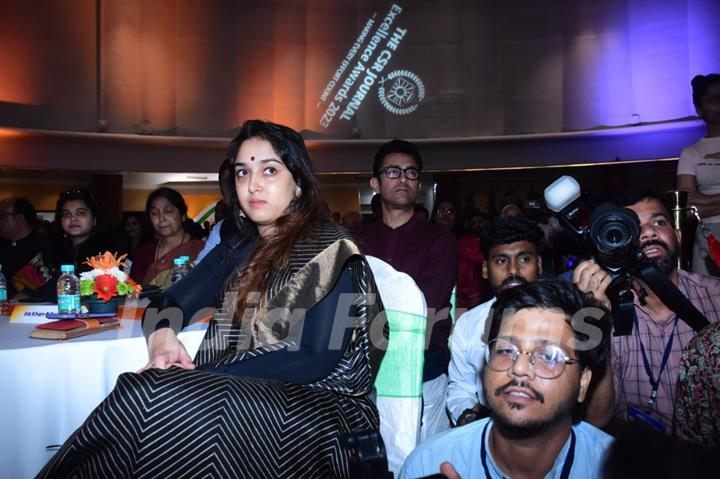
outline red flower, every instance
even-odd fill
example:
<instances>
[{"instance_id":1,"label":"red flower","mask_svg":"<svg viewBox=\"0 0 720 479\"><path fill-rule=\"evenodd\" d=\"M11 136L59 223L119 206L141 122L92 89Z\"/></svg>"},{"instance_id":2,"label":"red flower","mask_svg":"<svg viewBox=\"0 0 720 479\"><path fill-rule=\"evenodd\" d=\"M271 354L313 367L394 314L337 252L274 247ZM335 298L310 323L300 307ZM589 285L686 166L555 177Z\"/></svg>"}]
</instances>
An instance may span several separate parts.
<instances>
[{"instance_id":1,"label":"red flower","mask_svg":"<svg viewBox=\"0 0 720 479\"><path fill-rule=\"evenodd\" d=\"M118 279L113 276L109 275L100 275L95 278L93 290L97 295L97 297L101 299L105 302L108 302L111 298L117 294L117 289Z\"/></svg>"}]
</instances>

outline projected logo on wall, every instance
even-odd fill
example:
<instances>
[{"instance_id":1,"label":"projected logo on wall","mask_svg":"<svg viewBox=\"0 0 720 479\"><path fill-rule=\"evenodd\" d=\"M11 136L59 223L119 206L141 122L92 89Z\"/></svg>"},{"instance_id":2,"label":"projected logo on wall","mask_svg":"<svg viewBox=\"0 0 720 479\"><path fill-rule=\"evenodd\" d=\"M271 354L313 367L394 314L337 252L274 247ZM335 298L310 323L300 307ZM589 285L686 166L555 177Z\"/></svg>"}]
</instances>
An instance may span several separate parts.
<instances>
[{"instance_id":1,"label":"projected logo on wall","mask_svg":"<svg viewBox=\"0 0 720 479\"><path fill-rule=\"evenodd\" d=\"M362 30L327 84L315 108L326 107L319 121L320 125L327 130L336 119L349 121L356 113L373 87L378 83L378 94L380 103L390 112L397 115L406 115L414 112L425 97L425 87L420 78L414 73L407 70L396 70L385 76L379 76L388 65L407 33L407 29L394 25L402 10L401 6L393 4L380 23L376 26L377 11L368 19Z\"/></svg>"},{"instance_id":2,"label":"projected logo on wall","mask_svg":"<svg viewBox=\"0 0 720 479\"><path fill-rule=\"evenodd\" d=\"M425 95L425 88L423 83L417 75L407 70L398 70L391 73L379 82L378 94L381 104L390 112L397 115L404 115L409 114L415 111ZM386 88L386 83L390 86Z\"/></svg>"}]
</instances>

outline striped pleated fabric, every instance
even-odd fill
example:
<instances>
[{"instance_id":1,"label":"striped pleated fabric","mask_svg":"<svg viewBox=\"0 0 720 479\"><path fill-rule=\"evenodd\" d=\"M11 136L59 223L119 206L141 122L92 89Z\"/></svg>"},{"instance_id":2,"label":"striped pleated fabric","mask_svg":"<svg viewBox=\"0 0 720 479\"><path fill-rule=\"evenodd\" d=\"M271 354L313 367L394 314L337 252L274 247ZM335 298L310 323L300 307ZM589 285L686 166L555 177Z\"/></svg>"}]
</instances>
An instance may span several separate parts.
<instances>
[{"instance_id":1,"label":"striped pleated fabric","mask_svg":"<svg viewBox=\"0 0 720 479\"><path fill-rule=\"evenodd\" d=\"M276 380L222 375L200 370L187 371L176 367L165 370L152 369L139 374L127 373L120 376L113 391L68 440L38 476L58 478L113 478L117 477L156 478L345 478L351 475L350 453L339 444L341 437L352 432L377 429L379 425L369 358L369 343L365 299L372 276L366 263L358 257L349 262L357 294L356 305L359 319L352 339L338 364L327 377L313 384L295 385ZM245 334L224 321L212 321L195 363L234 361L269 353L288 344L283 342L245 352L235 349ZM326 246L342 236L343 231L330 227L320 232L320 241L306 247L297 245L287 270L280 273L288 278ZM228 313L224 306L220 314Z\"/></svg>"}]
</instances>

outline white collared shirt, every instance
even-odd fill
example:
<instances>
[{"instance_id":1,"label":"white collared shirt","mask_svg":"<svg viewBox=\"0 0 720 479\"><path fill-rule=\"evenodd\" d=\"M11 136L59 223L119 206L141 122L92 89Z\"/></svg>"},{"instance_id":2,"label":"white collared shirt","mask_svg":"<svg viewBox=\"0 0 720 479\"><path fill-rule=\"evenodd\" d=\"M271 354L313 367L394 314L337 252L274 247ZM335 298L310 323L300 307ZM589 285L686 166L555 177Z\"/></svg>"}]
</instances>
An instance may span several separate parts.
<instances>
[{"instance_id":1,"label":"white collared shirt","mask_svg":"<svg viewBox=\"0 0 720 479\"><path fill-rule=\"evenodd\" d=\"M449 381L448 386L447 407L455 423L465 409L474 407L478 402L485 404L481 373L484 362L486 344L483 340L488 316L495 301L494 298L469 310L456 321L450 338L451 360L448 370Z\"/></svg>"}]
</instances>

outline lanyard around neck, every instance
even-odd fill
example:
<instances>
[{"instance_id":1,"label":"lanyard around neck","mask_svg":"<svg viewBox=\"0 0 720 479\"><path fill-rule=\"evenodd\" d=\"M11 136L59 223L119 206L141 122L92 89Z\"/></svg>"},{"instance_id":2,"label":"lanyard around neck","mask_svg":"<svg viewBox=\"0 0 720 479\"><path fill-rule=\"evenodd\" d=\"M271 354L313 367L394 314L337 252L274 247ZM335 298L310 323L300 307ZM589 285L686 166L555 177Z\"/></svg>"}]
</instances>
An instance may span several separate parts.
<instances>
[{"instance_id":1,"label":"lanyard around neck","mask_svg":"<svg viewBox=\"0 0 720 479\"><path fill-rule=\"evenodd\" d=\"M638 335L644 368L652 388L650 396L647 405L647 411L651 413L655 410L655 404L661 377L666 368L673 343L678 320L677 315L673 320L674 322L670 337L666 344L663 355L661 360L660 369L658 373L657 379L654 378L651 365L649 361L640 335L639 326L637 315L633 313L633 318L635 325L635 329Z\"/></svg>"},{"instance_id":2,"label":"lanyard around neck","mask_svg":"<svg viewBox=\"0 0 720 479\"><path fill-rule=\"evenodd\" d=\"M576 440L575 432L571 428L571 440L569 448L565 458L561 472L560 479L568 479L571 471L574 460L574 452ZM492 478L487 463L486 437L490 422L489 420L483 428L481 443L481 456L482 464L485 474L488 479Z\"/></svg>"}]
</instances>

